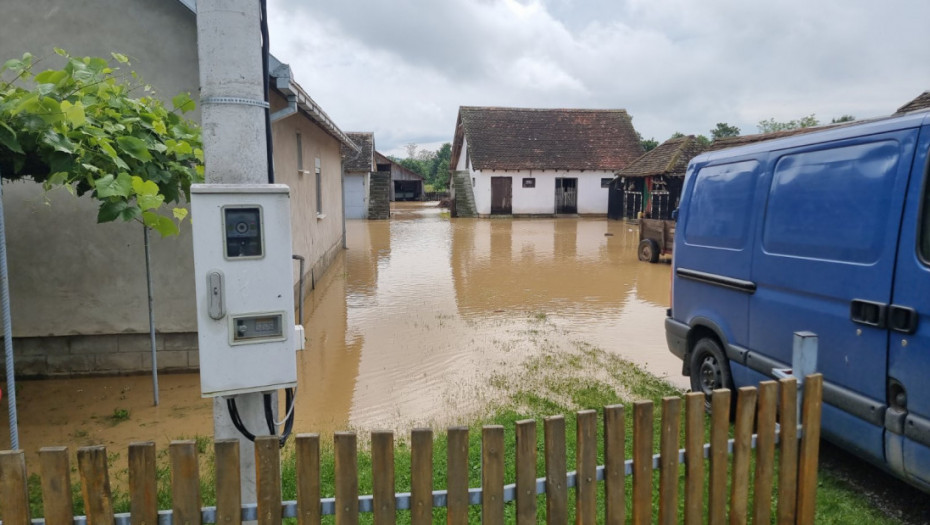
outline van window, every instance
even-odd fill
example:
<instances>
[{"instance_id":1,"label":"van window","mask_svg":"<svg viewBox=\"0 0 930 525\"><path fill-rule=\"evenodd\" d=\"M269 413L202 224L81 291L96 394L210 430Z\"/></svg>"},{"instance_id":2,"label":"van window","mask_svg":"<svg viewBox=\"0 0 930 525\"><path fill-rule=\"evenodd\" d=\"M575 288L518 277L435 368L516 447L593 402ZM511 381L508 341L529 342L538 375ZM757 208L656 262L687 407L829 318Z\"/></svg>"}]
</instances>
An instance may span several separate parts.
<instances>
[{"instance_id":1,"label":"van window","mask_svg":"<svg viewBox=\"0 0 930 525\"><path fill-rule=\"evenodd\" d=\"M763 230L763 247L769 253L801 257L860 263L870 263L878 260L883 246L899 154L898 142L891 140L787 155L779 159L774 170Z\"/></svg>"},{"instance_id":2,"label":"van window","mask_svg":"<svg viewBox=\"0 0 930 525\"><path fill-rule=\"evenodd\" d=\"M928 158L928 164L925 170L923 182L923 197L920 209L921 216L919 226L919 252L924 264L930 265L930 158Z\"/></svg>"},{"instance_id":3,"label":"van window","mask_svg":"<svg viewBox=\"0 0 930 525\"><path fill-rule=\"evenodd\" d=\"M745 245L748 229L748 225L757 175L758 161L745 161L731 164L704 167L696 174L689 207L689 218L684 231L685 242L692 245L737 249Z\"/></svg>"}]
</instances>

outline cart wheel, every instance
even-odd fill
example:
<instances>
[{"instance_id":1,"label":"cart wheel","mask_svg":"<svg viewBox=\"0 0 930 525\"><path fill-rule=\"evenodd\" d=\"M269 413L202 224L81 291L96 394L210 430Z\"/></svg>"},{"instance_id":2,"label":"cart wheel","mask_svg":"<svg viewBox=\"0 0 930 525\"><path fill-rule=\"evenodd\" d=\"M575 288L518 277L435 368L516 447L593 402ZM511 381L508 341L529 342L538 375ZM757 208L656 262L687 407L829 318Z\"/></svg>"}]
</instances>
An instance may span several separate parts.
<instances>
[{"instance_id":1,"label":"cart wheel","mask_svg":"<svg viewBox=\"0 0 930 525\"><path fill-rule=\"evenodd\" d=\"M651 239L645 239L640 241L638 249L638 257L640 261L647 261L651 263L656 263L659 258L659 251L657 243Z\"/></svg>"}]
</instances>

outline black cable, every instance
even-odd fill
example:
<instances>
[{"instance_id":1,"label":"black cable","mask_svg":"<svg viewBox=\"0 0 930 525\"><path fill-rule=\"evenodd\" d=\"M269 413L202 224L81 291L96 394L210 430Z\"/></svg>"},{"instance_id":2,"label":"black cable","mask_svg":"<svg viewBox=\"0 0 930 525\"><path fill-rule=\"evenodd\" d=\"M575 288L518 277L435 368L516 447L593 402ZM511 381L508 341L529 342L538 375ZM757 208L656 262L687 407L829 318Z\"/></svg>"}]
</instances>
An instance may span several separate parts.
<instances>
[{"instance_id":1,"label":"black cable","mask_svg":"<svg viewBox=\"0 0 930 525\"><path fill-rule=\"evenodd\" d=\"M273 156L272 129L271 125L269 90L269 46L269 37L267 19L267 9L266 0L260 0L261 18L262 54L262 73L264 92L264 99L269 105L265 110L265 114L267 157L268 183L271 184L275 183Z\"/></svg>"},{"instance_id":2,"label":"black cable","mask_svg":"<svg viewBox=\"0 0 930 525\"><path fill-rule=\"evenodd\" d=\"M232 396L227 399L227 408L233 424L238 431L250 441L254 442L256 436L248 431L245 427L242 421L236 405L235 399Z\"/></svg>"}]
</instances>

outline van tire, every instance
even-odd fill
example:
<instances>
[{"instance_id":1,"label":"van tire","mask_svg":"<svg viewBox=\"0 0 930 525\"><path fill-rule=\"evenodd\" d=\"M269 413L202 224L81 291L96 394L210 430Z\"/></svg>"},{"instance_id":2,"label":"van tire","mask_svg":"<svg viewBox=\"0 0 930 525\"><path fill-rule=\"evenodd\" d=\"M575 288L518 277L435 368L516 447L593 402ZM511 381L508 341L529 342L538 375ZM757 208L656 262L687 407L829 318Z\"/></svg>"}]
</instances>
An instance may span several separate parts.
<instances>
[{"instance_id":1,"label":"van tire","mask_svg":"<svg viewBox=\"0 0 930 525\"><path fill-rule=\"evenodd\" d=\"M725 388L733 390L733 382L728 360L720 345L715 339L708 337L700 338L692 349L690 356L690 376L691 388L693 392L702 392L705 396L705 407L709 412L711 404L710 400L713 390ZM735 401L735 392L731 399Z\"/></svg>"},{"instance_id":2,"label":"van tire","mask_svg":"<svg viewBox=\"0 0 930 525\"><path fill-rule=\"evenodd\" d=\"M647 261L651 263L656 263L659 258L659 249L656 241L649 239L644 239L639 243L638 250L638 257L640 261Z\"/></svg>"}]
</instances>

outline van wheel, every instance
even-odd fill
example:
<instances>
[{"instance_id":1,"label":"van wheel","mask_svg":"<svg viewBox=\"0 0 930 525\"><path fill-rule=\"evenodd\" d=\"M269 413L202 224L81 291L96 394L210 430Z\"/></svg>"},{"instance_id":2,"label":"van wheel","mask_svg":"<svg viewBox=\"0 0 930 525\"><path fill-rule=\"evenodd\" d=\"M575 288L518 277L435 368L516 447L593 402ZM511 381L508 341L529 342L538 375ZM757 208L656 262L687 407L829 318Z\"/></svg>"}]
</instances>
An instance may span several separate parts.
<instances>
[{"instance_id":1,"label":"van wheel","mask_svg":"<svg viewBox=\"0 0 930 525\"><path fill-rule=\"evenodd\" d=\"M699 340L692 349L690 359L690 379L692 391L704 393L705 397L705 407L709 412L711 404L710 400L713 390L722 388L733 389L733 382L728 361L718 342L714 339L706 337ZM735 392L732 398L735 402Z\"/></svg>"},{"instance_id":2,"label":"van wheel","mask_svg":"<svg viewBox=\"0 0 930 525\"><path fill-rule=\"evenodd\" d=\"M659 250L656 241L649 239L644 239L639 243L638 250L638 257L640 261L647 261L651 263L656 263L659 258Z\"/></svg>"}]
</instances>

